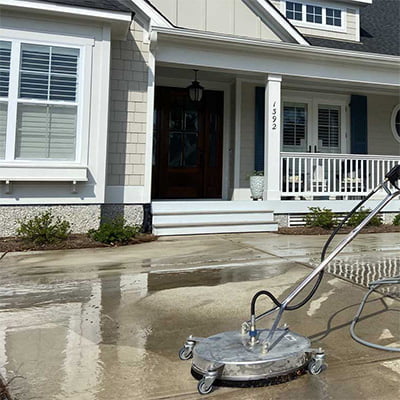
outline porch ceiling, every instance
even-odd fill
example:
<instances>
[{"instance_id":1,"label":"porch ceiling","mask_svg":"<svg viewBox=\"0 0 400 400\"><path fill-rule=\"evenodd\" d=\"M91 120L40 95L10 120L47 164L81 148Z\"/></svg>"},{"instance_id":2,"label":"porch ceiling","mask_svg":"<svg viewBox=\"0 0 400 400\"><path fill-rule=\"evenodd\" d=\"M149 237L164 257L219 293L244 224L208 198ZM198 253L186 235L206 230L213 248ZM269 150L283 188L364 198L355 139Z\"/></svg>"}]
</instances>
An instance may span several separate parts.
<instances>
[{"instance_id":1,"label":"porch ceiling","mask_svg":"<svg viewBox=\"0 0 400 400\"><path fill-rule=\"evenodd\" d=\"M184 66L176 67L161 63L158 63L156 67L156 84L165 84L166 81L180 81L189 86L194 77L193 68L199 69L198 81L204 82L233 83L236 78L246 81L258 83L262 86L265 82L265 74L244 72L240 73L232 71L223 71L216 69L192 66ZM315 91L323 93L350 94L356 93L371 94L379 94L393 96L400 96L400 89L396 87L389 87L376 84L362 83L364 84L337 81L333 82L329 80L303 77L302 78L284 75L282 82L282 89L292 90L302 90Z\"/></svg>"}]
</instances>

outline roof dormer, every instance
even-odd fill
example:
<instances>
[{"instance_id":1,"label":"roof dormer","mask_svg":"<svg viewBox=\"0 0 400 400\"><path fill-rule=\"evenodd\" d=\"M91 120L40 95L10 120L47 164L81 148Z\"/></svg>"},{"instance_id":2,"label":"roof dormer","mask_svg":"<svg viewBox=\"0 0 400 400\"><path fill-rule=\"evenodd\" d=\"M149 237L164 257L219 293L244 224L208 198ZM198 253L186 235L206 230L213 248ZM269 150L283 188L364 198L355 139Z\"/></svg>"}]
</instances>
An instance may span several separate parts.
<instances>
[{"instance_id":1,"label":"roof dormer","mask_svg":"<svg viewBox=\"0 0 400 400\"><path fill-rule=\"evenodd\" d=\"M298 28L299 31L305 35L350 41L360 41L360 7L372 4L372 0L272 0L272 2L291 23Z\"/></svg>"}]
</instances>

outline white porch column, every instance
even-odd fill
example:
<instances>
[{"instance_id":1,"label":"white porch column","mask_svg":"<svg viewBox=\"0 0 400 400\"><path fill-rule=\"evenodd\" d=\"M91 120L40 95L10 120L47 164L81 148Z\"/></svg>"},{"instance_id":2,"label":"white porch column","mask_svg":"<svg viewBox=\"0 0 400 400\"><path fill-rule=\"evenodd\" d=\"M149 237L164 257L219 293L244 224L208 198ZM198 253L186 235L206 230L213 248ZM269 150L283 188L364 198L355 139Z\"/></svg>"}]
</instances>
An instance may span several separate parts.
<instances>
[{"instance_id":1,"label":"white porch column","mask_svg":"<svg viewBox=\"0 0 400 400\"><path fill-rule=\"evenodd\" d=\"M265 140L264 163L264 200L280 200L280 163L281 119L281 85L282 77L279 75L273 75L271 74L267 76L265 91Z\"/></svg>"}]
</instances>

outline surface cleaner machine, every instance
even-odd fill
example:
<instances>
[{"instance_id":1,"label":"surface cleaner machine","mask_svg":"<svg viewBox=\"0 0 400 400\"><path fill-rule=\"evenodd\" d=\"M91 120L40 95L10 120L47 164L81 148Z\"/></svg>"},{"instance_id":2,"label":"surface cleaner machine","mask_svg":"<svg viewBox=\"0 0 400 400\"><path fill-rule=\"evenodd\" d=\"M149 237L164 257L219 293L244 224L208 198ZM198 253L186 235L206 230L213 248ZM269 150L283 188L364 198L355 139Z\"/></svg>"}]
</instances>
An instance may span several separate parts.
<instances>
[{"instance_id":1,"label":"surface cleaner machine","mask_svg":"<svg viewBox=\"0 0 400 400\"><path fill-rule=\"evenodd\" d=\"M200 394L209 394L213 389L213 385L237 386L241 387L270 385L288 381L306 372L316 375L325 370L325 354L323 349L312 348L310 339L292 331L285 325L279 325L284 312L297 310L308 302L314 295L322 279L325 267L356 237L363 227L392 200L400 194L400 190L396 183L400 178L400 165L397 165L386 174L385 180L374 189L346 216L330 236L322 251L320 265L316 268L282 301L278 301L269 291L263 290L256 293L251 300L250 313L250 319L243 323L240 330L220 333L206 338L189 336L179 352L180 359L185 360L192 359L192 375L198 379L198 390ZM385 190L386 196L369 215L342 240L326 258L326 252L329 245L336 234L352 215L371 197L380 190ZM256 316L256 301L261 296L267 296L275 304L272 308ZM388 348L363 341L353 335L353 328L361 313L362 306L352 324L352 336L361 343L386 350L399 351L399 348ZM276 313L270 329L258 329L256 325L260 320ZM305 298L297 304L292 305L293 300L315 279L314 285ZM400 283L400 276L388 279L389 284ZM372 291L380 283L375 282L372 286Z\"/></svg>"}]
</instances>

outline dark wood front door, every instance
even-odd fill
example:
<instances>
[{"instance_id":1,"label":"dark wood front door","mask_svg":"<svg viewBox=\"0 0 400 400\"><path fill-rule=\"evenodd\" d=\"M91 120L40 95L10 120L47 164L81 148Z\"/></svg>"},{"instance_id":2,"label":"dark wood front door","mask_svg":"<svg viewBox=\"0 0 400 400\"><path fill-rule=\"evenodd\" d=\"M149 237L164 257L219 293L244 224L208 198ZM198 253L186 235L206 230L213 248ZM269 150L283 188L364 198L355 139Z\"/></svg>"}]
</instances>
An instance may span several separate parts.
<instances>
[{"instance_id":1,"label":"dark wood front door","mask_svg":"<svg viewBox=\"0 0 400 400\"><path fill-rule=\"evenodd\" d=\"M222 137L223 105L223 92L215 91L204 91L202 102L196 103L191 101L185 89L157 87L155 99L153 170L153 198L221 198L222 174Z\"/></svg>"}]
</instances>

